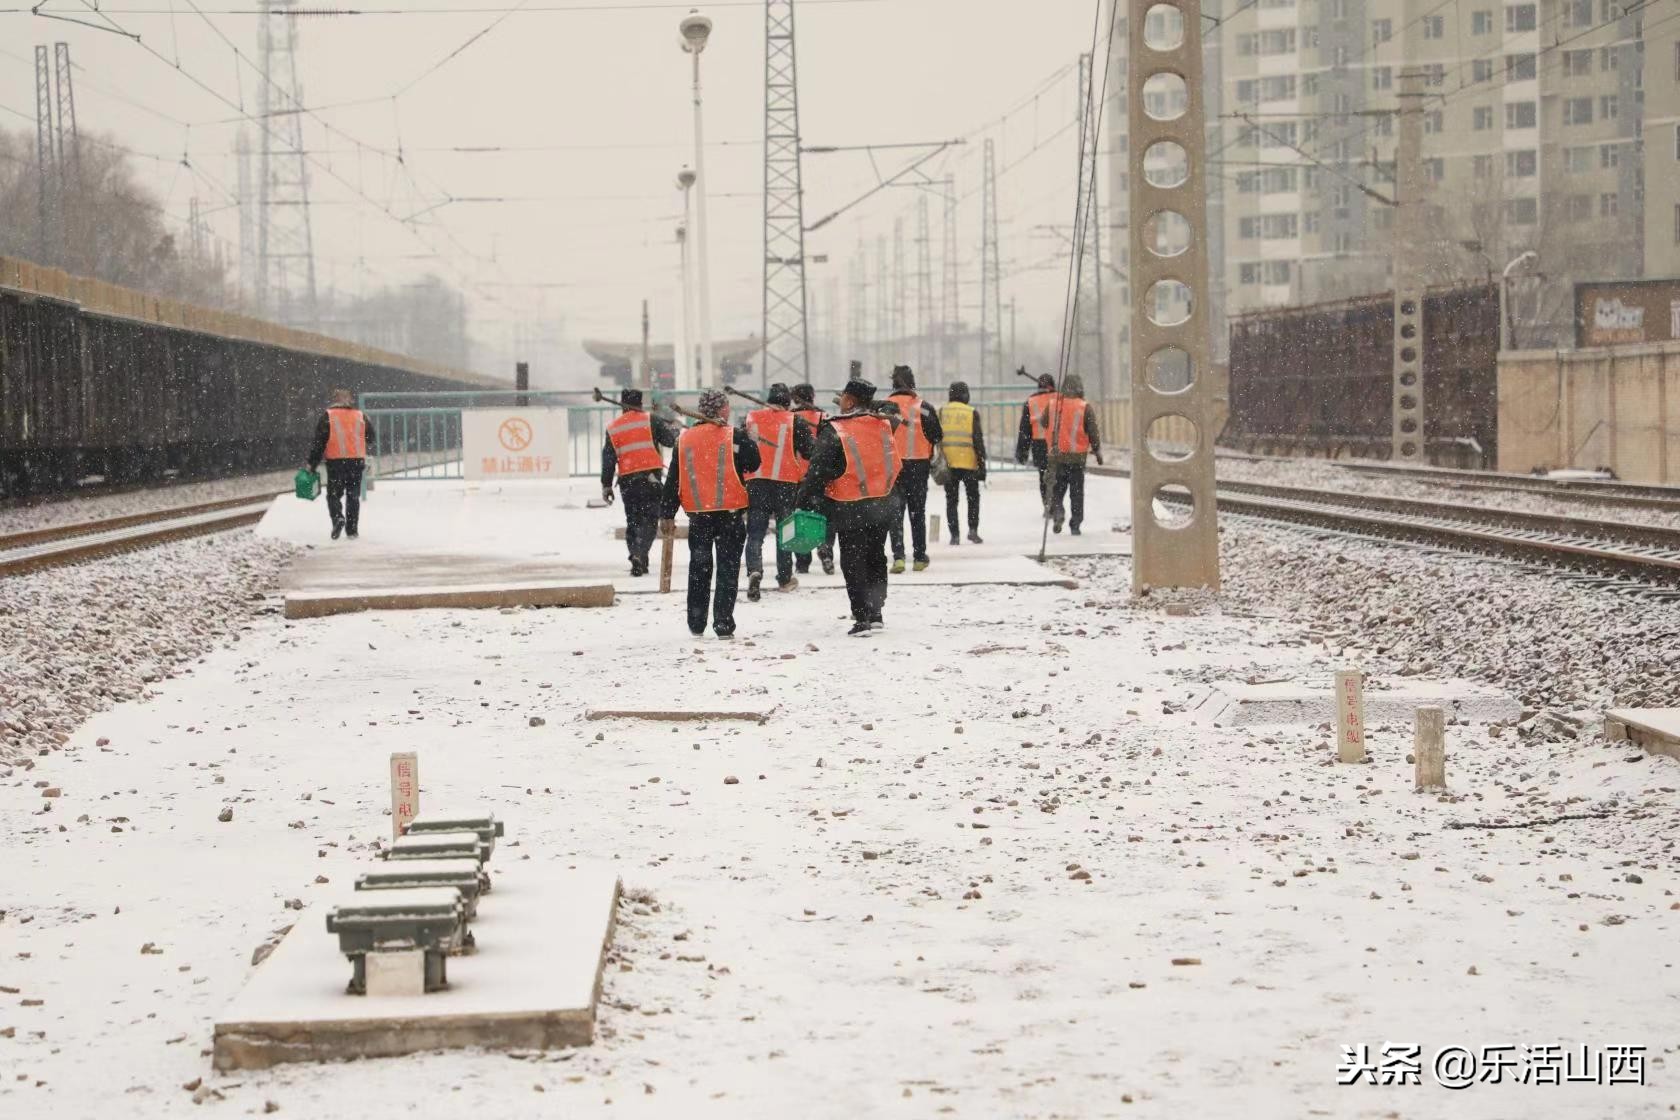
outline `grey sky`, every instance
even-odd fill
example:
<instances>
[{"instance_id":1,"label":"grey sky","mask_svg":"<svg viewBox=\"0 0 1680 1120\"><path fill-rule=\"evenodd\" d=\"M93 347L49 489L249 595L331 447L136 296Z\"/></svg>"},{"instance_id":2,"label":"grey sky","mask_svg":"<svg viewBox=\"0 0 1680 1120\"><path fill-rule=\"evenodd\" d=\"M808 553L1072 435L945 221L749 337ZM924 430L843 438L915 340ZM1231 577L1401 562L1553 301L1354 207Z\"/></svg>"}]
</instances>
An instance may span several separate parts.
<instances>
[{"instance_id":1,"label":"grey sky","mask_svg":"<svg viewBox=\"0 0 1680 1120\"><path fill-rule=\"evenodd\" d=\"M612 10L519 11L394 100L390 98L518 0L431 0L402 14L307 18L300 22L305 102L325 106L372 97L373 103L322 111L324 120L373 149L403 150L406 169L306 119L306 143L320 161L378 203L371 206L320 167L311 170L321 280L349 290L437 269L470 293L477 336L506 348L514 320L564 314L569 336L635 337L641 297L654 300L655 336L669 338L677 271L673 231L681 206L673 175L691 151L687 58L677 46L676 24L687 6L595 0ZM929 166L952 169L962 195L965 304L978 303L980 127L991 121L1001 167L1011 165L1000 189L1006 271L1048 262L1061 244L1032 225L1071 221L1077 131L1062 128L1075 118L1074 60L1090 43L1094 0L806 0L798 8L802 129L807 144L894 143L972 135L970 144ZM103 6L112 23L138 33L164 60L114 33L15 13L0 15L0 102L8 128L31 127L33 90L28 56L34 43L67 39L78 62L79 121L158 159L139 161L143 177L182 218L195 192L206 207L224 204L236 181L233 112L186 74L254 113L257 79L221 35L254 58L258 33L252 0L111 0ZM703 6L717 26L703 61L712 221L714 333L721 338L756 332L759 319L763 5ZM822 232L808 251L831 254L831 264L811 269L813 286L847 275L845 260L860 236L890 235L895 214L914 237L913 190L889 190ZM808 222L862 193L873 177L866 155L807 156L806 213ZM1022 320L1055 329L1065 274L1051 267L1007 276L1004 293L1020 297ZM392 218L436 206L446 196L530 200L451 203L406 226ZM217 236L237 245L237 215L227 207L211 217ZM48 10L98 22L84 0L50 0ZM454 146L546 148L538 151L467 154L435 150ZM999 126L996 119L1042 86L1045 90ZM889 169L910 155L893 151L878 158ZM589 0L532 0L535 9ZM417 14L423 7L456 9L451 14ZM444 261L412 258L438 248Z\"/></svg>"}]
</instances>

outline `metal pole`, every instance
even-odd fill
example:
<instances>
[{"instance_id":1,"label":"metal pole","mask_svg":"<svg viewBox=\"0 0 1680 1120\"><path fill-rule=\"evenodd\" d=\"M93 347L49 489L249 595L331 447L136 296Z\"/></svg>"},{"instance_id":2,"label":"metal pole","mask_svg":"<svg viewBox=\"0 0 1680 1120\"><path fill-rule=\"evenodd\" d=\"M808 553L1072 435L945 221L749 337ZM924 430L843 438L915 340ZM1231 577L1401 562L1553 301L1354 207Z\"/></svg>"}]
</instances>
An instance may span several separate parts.
<instances>
[{"instance_id":1,"label":"metal pole","mask_svg":"<svg viewBox=\"0 0 1680 1120\"><path fill-rule=\"evenodd\" d=\"M723 385L723 377L714 360L710 301L707 202L708 184L704 167L704 148L702 102L700 72L700 53L696 50L693 54L693 99L695 142L695 167L698 195L695 221L701 370L700 379L717 389Z\"/></svg>"},{"instance_id":2,"label":"metal pole","mask_svg":"<svg viewBox=\"0 0 1680 1120\"><path fill-rule=\"evenodd\" d=\"M679 292L681 301L680 332L673 347L673 390L681 390L688 388L688 378L692 368L693 348L692 344L691 301L689 282L689 257L687 227L687 194L685 190L685 222L677 228L677 238L680 254Z\"/></svg>"},{"instance_id":3,"label":"metal pole","mask_svg":"<svg viewBox=\"0 0 1680 1120\"><path fill-rule=\"evenodd\" d=\"M643 390L651 395L652 381L652 366L651 359L649 302L645 297L642 301L641 317L642 335L642 355L641 368L638 384Z\"/></svg>"}]
</instances>

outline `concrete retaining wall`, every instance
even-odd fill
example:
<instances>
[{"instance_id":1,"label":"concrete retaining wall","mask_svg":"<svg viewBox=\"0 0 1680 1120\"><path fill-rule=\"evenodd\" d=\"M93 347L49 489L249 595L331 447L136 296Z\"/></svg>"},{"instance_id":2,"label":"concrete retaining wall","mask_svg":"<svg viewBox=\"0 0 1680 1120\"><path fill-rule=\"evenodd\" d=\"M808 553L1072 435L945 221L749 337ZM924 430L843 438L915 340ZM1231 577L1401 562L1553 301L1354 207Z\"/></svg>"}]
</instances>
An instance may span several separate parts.
<instances>
[{"instance_id":1,"label":"concrete retaining wall","mask_svg":"<svg viewBox=\"0 0 1680 1120\"><path fill-rule=\"evenodd\" d=\"M1517 472L1564 468L1609 468L1622 480L1646 483L1680 483L1680 342L1644 346L1550 352L1524 351L1502 355L1498 366L1499 470Z\"/></svg>"}]
</instances>

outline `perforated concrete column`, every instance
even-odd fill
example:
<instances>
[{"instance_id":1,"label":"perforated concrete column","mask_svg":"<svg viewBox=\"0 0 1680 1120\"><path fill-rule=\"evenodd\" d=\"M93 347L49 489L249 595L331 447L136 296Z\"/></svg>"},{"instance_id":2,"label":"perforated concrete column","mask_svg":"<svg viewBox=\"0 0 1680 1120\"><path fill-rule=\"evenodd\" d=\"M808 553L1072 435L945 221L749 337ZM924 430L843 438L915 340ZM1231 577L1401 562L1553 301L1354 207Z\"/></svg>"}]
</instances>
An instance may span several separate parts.
<instances>
[{"instance_id":1,"label":"perforated concrete column","mask_svg":"<svg viewBox=\"0 0 1680 1120\"><path fill-rule=\"evenodd\" d=\"M1422 463L1426 459L1423 364L1424 352L1423 308L1424 284L1420 272L1417 244L1423 235L1421 224L1424 178L1421 151L1426 73L1410 68L1400 73L1399 111L1396 168L1396 213L1393 225L1392 266L1394 285L1393 321L1392 432L1392 458L1397 462Z\"/></svg>"},{"instance_id":2,"label":"perforated concrete column","mask_svg":"<svg viewBox=\"0 0 1680 1120\"><path fill-rule=\"evenodd\" d=\"M1197 0L1150 3L1128 3L1128 89L1132 336L1133 431L1132 436L1133 590L1139 595L1152 588L1219 586L1213 455L1215 390L1208 366L1207 281L1201 3ZM1164 439L1169 416L1187 420L1193 435L1188 445Z\"/></svg>"}]
</instances>

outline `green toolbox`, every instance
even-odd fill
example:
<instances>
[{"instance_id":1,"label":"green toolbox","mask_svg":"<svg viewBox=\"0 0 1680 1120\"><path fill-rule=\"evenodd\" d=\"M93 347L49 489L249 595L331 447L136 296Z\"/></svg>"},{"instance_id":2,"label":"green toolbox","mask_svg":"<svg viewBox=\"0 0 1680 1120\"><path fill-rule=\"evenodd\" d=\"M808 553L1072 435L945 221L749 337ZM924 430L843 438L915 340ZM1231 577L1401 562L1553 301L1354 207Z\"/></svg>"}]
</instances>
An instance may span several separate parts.
<instances>
[{"instance_id":1,"label":"green toolbox","mask_svg":"<svg viewBox=\"0 0 1680 1120\"><path fill-rule=\"evenodd\" d=\"M493 813L488 811L464 812L428 813L417 817L408 823L404 835L413 836L427 834L462 832L475 832L486 846L485 859L488 860L495 850L495 839L504 835L504 822L498 821Z\"/></svg>"},{"instance_id":2,"label":"green toolbox","mask_svg":"<svg viewBox=\"0 0 1680 1120\"><path fill-rule=\"evenodd\" d=\"M364 892L356 901L335 906L326 916L326 932L338 934L340 950L352 961L353 974L346 991L353 995L367 995L368 954L421 951L423 955L423 992L433 992L448 988L446 958L460 950L465 931L464 917L465 905L460 891L452 886Z\"/></svg>"},{"instance_id":3,"label":"green toolbox","mask_svg":"<svg viewBox=\"0 0 1680 1120\"><path fill-rule=\"evenodd\" d=\"M301 499L311 501L318 497L321 491L321 480L319 474L306 468L302 468L297 471L294 477L294 488L296 496Z\"/></svg>"},{"instance_id":4,"label":"green toolbox","mask_svg":"<svg viewBox=\"0 0 1680 1120\"><path fill-rule=\"evenodd\" d=\"M489 846L477 832L458 831L454 832L410 833L396 839L384 853L385 860L473 859L482 865L489 856Z\"/></svg>"},{"instance_id":5,"label":"green toolbox","mask_svg":"<svg viewBox=\"0 0 1680 1120\"><path fill-rule=\"evenodd\" d=\"M821 514L805 510L795 510L792 514L777 523L777 540L779 549L800 554L807 554L823 545L827 531L827 519Z\"/></svg>"}]
</instances>

